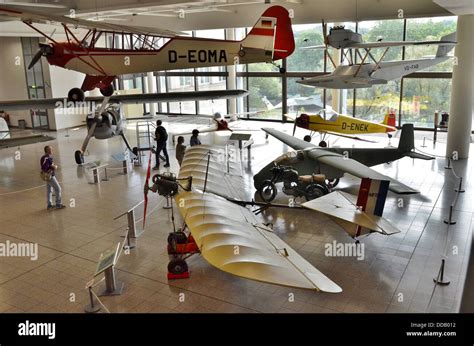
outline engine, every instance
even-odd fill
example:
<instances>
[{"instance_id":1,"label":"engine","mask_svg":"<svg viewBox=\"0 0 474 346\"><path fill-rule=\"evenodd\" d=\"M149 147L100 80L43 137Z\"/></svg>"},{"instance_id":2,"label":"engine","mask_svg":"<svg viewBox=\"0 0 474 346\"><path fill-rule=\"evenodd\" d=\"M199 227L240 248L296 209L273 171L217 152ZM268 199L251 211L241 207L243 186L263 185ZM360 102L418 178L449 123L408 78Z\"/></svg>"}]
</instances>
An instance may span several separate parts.
<instances>
[{"instance_id":1,"label":"engine","mask_svg":"<svg viewBox=\"0 0 474 346\"><path fill-rule=\"evenodd\" d=\"M94 137L98 139L107 139L115 136L117 131L117 125L120 120L120 115L119 110L114 107L109 107L99 115L95 115L89 114L86 119L87 128L90 129L95 122L96 126L94 133Z\"/></svg>"},{"instance_id":2,"label":"engine","mask_svg":"<svg viewBox=\"0 0 474 346\"><path fill-rule=\"evenodd\" d=\"M338 49L347 47L349 44L358 43L362 43L362 35L358 33L353 32L352 30L346 29L342 26L338 26L331 28L328 37L328 44L333 47Z\"/></svg>"}]
</instances>

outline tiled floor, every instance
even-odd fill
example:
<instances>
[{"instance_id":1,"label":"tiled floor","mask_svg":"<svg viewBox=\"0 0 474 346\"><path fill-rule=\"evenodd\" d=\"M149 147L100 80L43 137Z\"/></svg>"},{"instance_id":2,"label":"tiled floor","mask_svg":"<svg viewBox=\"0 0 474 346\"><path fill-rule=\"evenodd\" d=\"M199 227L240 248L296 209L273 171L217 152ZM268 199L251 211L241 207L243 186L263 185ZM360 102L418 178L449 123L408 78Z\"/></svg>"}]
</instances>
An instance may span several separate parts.
<instances>
[{"instance_id":1,"label":"tiled floor","mask_svg":"<svg viewBox=\"0 0 474 346\"><path fill-rule=\"evenodd\" d=\"M455 171L464 177L465 193L460 195L454 213L456 224L449 227L443 223L455 194L453 190L457 183L451 171L444 169L445 162L442 158L429 162L405 158L394 163L378 166L377 170L384 172L421 191L420 195L402 197L389 193L385 214L403 232L389 237L375 234L361 240L365 247L364 261L353 257L325 257L325 244L334 241L353 242L339 226L323 215L300 210L270 209L262 215L262 220L273 223L278 235L319 269L343 288L343 293L333 295L276 286L238 278L215 269L198 256L188 259L192 278L170 282L166 279L168 256L165 249L167 236L171 229L170 212L162 208L165 200L151 193L146 230L129 254L123 252L116 269L117 279L125 283L122 296L102 297L103 304L112 312L454 312L458 309L464 281L474 217L472 170L474 160L454 162ZM84 287L91 278L101 253L115 246L126 232L126 219L112 219L143 199L144 167L134 167L130 175L119 175L119 169L109 169L109 180L95 186L86 170L74 164L73 153L80 145L86 131L81 130L57 133L57 140L50 142L55 151L55 157L60 166L59 179L62 183L64 203L69 207L65 210L46 211L44 187L39 177L38 161L45 143L0 150L0 243L32 242L39 244L39 258L34 262L28 258L0 257L0 312L82 312L88 301L88 295ZM251 163L244 165L248 196L254 196L252 174L287 149L272 137L267 142L262 134L256 134ZM123 148L120 138L105 141L91 140L87 162L100 159L109 163L111 167L121 167L110 156ZM437 275L443 254L446 254L446 274L451 281L449 286L434 286L433 277ZM443 143L432 148L429 132L416 135L420 140L426 135L428 147L420 150L444 155ZM359 180L346 176L338 187L356 193ZM203 135L205 143L224 143L229 134ZM352 146L352 141L332 139L333 145ZM129 140L134 143L134 128L129 128ZM172 159L171 171L177 172L177 162ZM386 145L386 139L381 137L378 146ZM277 200L285 202L287 197L280 194ZM139 208L138 217L144 212Z\"/></svg>"}]
</instances>

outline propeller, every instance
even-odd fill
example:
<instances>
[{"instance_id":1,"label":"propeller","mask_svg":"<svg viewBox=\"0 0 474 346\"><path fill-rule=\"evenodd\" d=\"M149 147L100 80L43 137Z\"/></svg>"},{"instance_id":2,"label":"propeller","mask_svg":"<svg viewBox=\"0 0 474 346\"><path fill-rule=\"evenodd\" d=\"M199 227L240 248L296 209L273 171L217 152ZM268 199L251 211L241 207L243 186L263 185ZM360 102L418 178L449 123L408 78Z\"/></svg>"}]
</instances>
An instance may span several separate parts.
<instances>
[{"instance_id":1,"label":"propeller","mask_svg":"<svg viewBox=\"0 0 474 346\"><path fill-rule=\"evenodd\" d=\"M298 114L298 110L297 110L296 114L293 118L293 116L289 114L284 114L285 117L291 119L293 121L294 125L292 135L293 136L295 135L297 124Z\"/></svg>"},{"instance_id":2,"label":"propeller","mask_svg":"<svg viewBox=\"0 0 474 346\"><path fill-rule=\"evenodd\" d=\"M151 166L152 150L150 150L147 172L144 188L144 207L143 226L143 230L145 227L146 217L147 213L148 197L149 185L149 181L151 173Z\"/></svg>"},{"instance_id":3,"label":"propeller","mask_svg":"<svg viewBox=\"0 0 474 346\"><path fill-rule=\"evenodd\" d=\"M52 46L48 44L40 43L39 44L39 48L35 55L33 57L28 67L28 69L30 69L39 61L42 56L48 56L53 54L54 52L54 50Z\"/></svg>"}]
</instances>

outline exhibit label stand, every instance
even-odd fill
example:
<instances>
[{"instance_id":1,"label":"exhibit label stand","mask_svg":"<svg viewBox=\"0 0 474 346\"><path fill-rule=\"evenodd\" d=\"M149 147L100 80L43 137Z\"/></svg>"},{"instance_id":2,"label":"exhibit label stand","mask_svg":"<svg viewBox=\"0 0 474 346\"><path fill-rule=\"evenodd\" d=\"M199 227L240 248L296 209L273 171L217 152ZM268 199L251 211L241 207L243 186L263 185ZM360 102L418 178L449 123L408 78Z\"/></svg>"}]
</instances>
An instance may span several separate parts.
<instances>
[{"instance_id":1,"label":"exhibit label stand","mask_svg":"<svg viewBox=\"0 0 474 346\"><path fill-rule=\"evenodd\" d=\"M99 260L94 277L96 277L102 273L104 273L105 281L105 287L99 295L100 296L108 296L121 295L123 290L124 282L116 282L114 268L116 264L121 252L121 248L122 244L119 242L113 250L109 250L104 253L100 256Z\"/></svg>"},{"instance_id":2,"label":"exhibit label stand","mask_svg":"<svg viewBox=\"0 0 474 346\"><path fill-rule=\"evenodd\" d=\"M141 201L133 206L127 211L117 216L112 220L116 220L126 215L127 215L127 222L128 224L126 237L127 243L126 247L130 249L136 247L136 238L140 237L143 234L144 230L137 230L137 223L135 213L135 209L141 205L145 201Z\"/></svg>"},{"instance_id":3,"label":"exhibit label stand","mask_svg":"<svg viewBox=\"0 0 474 346\"><path fill-rule=\"evenodd\" d=\"M92 173L92 179L93 181L89 183L92 184L99 184L101 180L100 177L100 172L103 168L104 171L105 179L102 180L108 180L106 168L109 164L103 164L102 165L100 161L94 161L96 162L89 163L84 165L84 166L87 170L87 171Z\"/></svg>"}]
</instances>

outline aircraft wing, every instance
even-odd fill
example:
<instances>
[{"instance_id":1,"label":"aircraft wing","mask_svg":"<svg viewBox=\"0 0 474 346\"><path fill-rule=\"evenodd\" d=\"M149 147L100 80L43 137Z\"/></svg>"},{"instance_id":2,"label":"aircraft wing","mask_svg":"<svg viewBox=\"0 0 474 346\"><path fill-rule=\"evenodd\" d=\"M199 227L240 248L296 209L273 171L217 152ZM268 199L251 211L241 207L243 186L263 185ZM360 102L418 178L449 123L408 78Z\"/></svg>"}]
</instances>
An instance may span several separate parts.
<instances>
[{"instance_id":1,"label":"aircraft wing","mask_svg":"<svg viewBox=\"0 0 474 346\"><path fill-rule=\"evenodd\" d=\"M387 220L382 217L371 215L357 208L355 203L352 201L354 196L341 191L335 191L331 193L304 203L301 205L305 208L323 213L331 217L338 219L337 221L349 222L352 225L358 225L369 230L387 235L395 234L400 232L400 230L394 226Z\"/></svg>"},{"instance_id":2,"label":"aircraft wing","mask_svg":"<svg viewBox=\"0 0 474 346\"><path fill-rule=\"evenodd\" d=\"M114 95L109 99L109 103L135 104L155 102L178 102L189 101L210 100L236 98L246 96L249 91L237 89L235 90L216 90L202 91L180 92L160 93L134 94ZM45 109L74 107L73 103L69 102L64 98L51 98L49 99L17 100L11 101L0 101L0 110L14 110ZM104 100L102 96L85 97L86 106L88 101L99 104Z\"/></svg>"},{"instance_id":3,"label":"aircraft wing","mask_svg":"<svg viewBox=\"0 0 474 346\"><path fill-rule=\"evenodd\" d=\"M299 49L306 50L320 49L324 49L327 47L324 45L315 45L313 46L308 46L302 47Z\"/></svg>"},{"instance_id":4,"label":"aircraft wing","mask_svg":"<svg viewBox=\"0 0 474 346\"><path fill-rule=\"evenodd\" d=\"M309 148L317 148L317 146L315 145L282 132L274 129L268 128L262 128L262 130L269 134L278 139L290 147L296 150L301 150Z\"/></svg>"},{"instance_id":5,"label":"aircraft wing","mask_svg":"<svg viewBox=\"0 0 474 346\"><path fill-rule=\"evenodd\" d=\"M365 142L373 143L377 143L377 141L370 140L361 138L356 136L352 136L344 134L338 133L339 132L325 131L321 131L321 133L326 133L328 134L342 137Z\"/></svg>"},{"instance_id":6,"label":"aircraft wing","mask_svg":"<svg viewBox=\"0 0 474 346\"><path fill-rule=\"evenodd\" d=\"M31 10L25 11L16 7L3 5L0 5L0 15L16 18L27 23L47 23L54 22L60 24L68 24L77 27L89 29L96 29L105 31L122 32L136 34L154 35L162 37L173 37L179 35L185 35L185 33L172 31L167 29L163 29L146 27L121 25L107 22L86 20L67 16L57 15L44 12Z\"/></svg>"},{"instance_id":7,"label":"aircraft wing","mask_svg":"<svg viewBox=\"0 0 474 346\"><path fill-rule=\"evenodd\" d=\"M389 189L398 194L414 194L420 192L392 178L382 174L367 166L355 160L336 153L331 153L321 149L314 149L307 155L321 164L324 164L360 178L369 178L377 180L389 180L390 184Z\"/></svg>"},{"instance_id":8,"label":"aircraft wing","mask_svg":"<svg viewBox=\"0 0 474 346\"><path fill-rule=\"evenodd\" d=\"M346 48L359 48L366 49L375 48L392 47L403 46L426 45L456 45L456 41L399 41L380 41L382 42L359 43L354 43L347 46Z\"/></svg>"},{"instance_id":9,"label":"aircraft wing","mask_svg":"<svg viewBox=\"0 0 474 346\"><path fill-rule=\"evenodd\" d=\"M196 242L204 259L212 265L219 269L237 276L268 283L333 293L340 293L342 289L302 257L280 238L268 227L260 223L256 216L248 209L230 201L227 197L234 198L245 185L242 177L233 175L238 164L231 164L230 174L227 173L226 164L218 159L217 153L225 148L210 146L196 146L187 149L179 174L179 178L193 176L192 191L185 191L180 193L175 197L179 210ZM205 182L205 174L208 161L208 153L211 153L206 188L206 193L202 192ZM221 194L227 198L219 196Z\"/></svg>"},{"instance_id":10,"label":"aircraft wing","mask_svg":"<svg viewBox=\"0 0 474 346\"><path fill-rule=\"evenodd\" d=\"M327 151L305 141L286 134L277 130L266 128L261 129L278 139L292 148L296 150L307 150L309 157L321 163L332 167L360 178L369 178L379 180L389 180L390 184L389 189L398 194L412 194L420 192L409 187L394 179L384 175L357 161L339 154Z\"/></svg>"}]
</instances>

